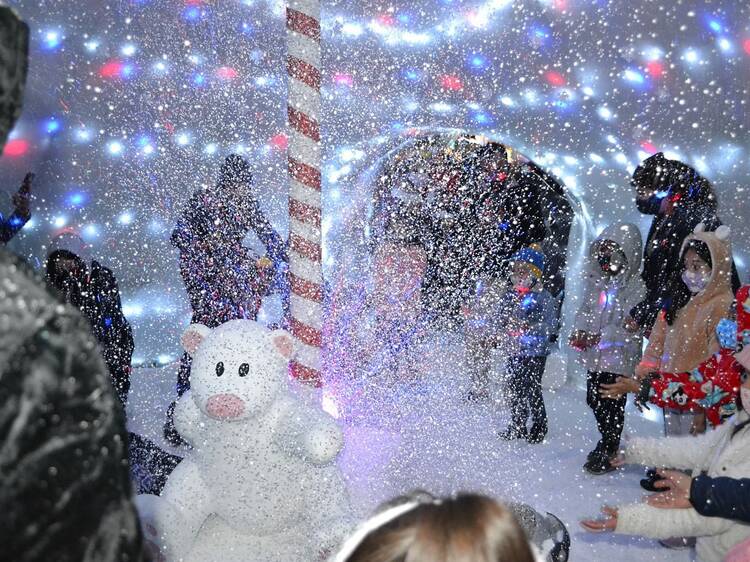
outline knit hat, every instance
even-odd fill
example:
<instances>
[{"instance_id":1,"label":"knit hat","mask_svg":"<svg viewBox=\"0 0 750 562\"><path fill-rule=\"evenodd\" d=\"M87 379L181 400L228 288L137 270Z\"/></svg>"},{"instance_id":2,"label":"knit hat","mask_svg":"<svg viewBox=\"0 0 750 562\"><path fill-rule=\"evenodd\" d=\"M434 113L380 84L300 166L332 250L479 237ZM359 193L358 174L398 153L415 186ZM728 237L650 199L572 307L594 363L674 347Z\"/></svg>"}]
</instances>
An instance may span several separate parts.
<instances>
[{"instance_id":1,"label":"knit hat","mask_svg":"<svg viewBox=\"0 0 750 562\"><path fill-rule=\"evenodd\" d=\"M538 245L534 244L523 248L517 252L511 257L510 261L516 263L525 263L529 265L533 274L538 278L542 277L545 267L545 257Z\"/></svg>"}]
</instances>

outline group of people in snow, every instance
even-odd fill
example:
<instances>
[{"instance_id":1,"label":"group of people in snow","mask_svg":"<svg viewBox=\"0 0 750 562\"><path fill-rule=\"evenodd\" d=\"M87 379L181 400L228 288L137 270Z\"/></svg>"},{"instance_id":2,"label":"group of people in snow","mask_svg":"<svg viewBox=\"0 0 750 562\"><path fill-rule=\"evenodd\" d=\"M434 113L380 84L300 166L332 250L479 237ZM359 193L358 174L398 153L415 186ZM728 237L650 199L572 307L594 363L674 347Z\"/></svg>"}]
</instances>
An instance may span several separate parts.
<instances>
[{"instance_id":1,"label":"group of people in snow","mask_svg":"<svg viewBox=\"0 0 750 562\"><path fill-rule=\"evenodd\" d=\"M643 504L603 508L604 517L581 522L585 529L655 537L672 546L694 542L701 562L745 561L750 551L750 466L746 460L750 444L750 346L750 286L741 287L731 258L730 231L718 220L716 198L709 183L689 167L658 154L645 161L632 176L639 211L655 215L643 250L639 228L629 223L612 223L590 245L583 295L569 343L587 369L587 400L601 437L583 465L590 474L605 474L628 462L654 467L641 485L656 493ZM3 535L15 537L8 550L17 560L141 560L149 557L142 547L126 474L128 442L122 406L127 399L133 339L121 305L113 272L94 261L89 265L73 251L57 249L47 257L47 282L58 294L49 294L20 262L3 253L4 278L13 280L2 285L3 313L18 329L3 332L1 403L4 453L0 452L0 466L11 484L3 486L0 507L19 501L39 501L33 513L77 522L77 528L51 533L19 516L3 523ZM256 317L261 297L270 290L274 270L287 259L285 244L259 209L247 162L234 154L225 160L217 186L193 194L172 236L196 321L213 327L232 319ZM566 560L569 541L564 526L555 518L479 496L436 498L420 494L386 504L345 543L336 560L353 562L361 560ZM500 437L542 443L549 429L542 393L542 376L558 327L559 302L545 286L546 255L540 245L532 242L517 249L503 268L487 268L465 307L466 344L473 359L471 401L488 397L491 352L499 347L505 355L511 422ZM622 448L626 393L633 393L640 408L662 407L665 415L665 439L633 438ZM242 240L252 229L267 247L266 257L258 257L243 247ZM90 479L61 462L69 454L85 457ZM189 357L181 363L177 394L189 387ZM59 551L64 532L81 538ZM19 197L16 214L29 218L28 206ZM177 443L180 439L168 422L164 433ZM51 457L34 461L34 451L47 451ZM22 192L28 201L31 178L27 176ZM63 300L79 310L81 316L58 304ZM86 494L71 494L72 486L84 486Z\"/></svg>"}]
</instances>

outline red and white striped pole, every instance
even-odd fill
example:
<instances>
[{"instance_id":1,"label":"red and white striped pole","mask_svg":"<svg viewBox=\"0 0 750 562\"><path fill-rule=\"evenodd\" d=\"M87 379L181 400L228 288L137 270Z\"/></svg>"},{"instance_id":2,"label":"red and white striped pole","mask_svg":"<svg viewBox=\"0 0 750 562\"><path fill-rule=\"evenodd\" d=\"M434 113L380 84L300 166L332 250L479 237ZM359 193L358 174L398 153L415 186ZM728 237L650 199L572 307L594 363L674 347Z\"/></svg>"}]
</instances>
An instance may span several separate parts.
<instances>
[{"instance_id":1,"label":"red and white striped pole","mask_svg":"<svg viewBox=\"0 0 750 562\"><path fill-rule=\"evenodd\" d=\"M320 0L287 0L287 31L288 117L289 124L288 169L290 185L289 206L290 223L289 254L290 308L289 329L299 343L298 353L291 365L291 374L299 380L317 387L321 386L322 305L323 293L321 220L321 152L320 148L321 74L321 53Z\"/></svg>"}]
</instances>

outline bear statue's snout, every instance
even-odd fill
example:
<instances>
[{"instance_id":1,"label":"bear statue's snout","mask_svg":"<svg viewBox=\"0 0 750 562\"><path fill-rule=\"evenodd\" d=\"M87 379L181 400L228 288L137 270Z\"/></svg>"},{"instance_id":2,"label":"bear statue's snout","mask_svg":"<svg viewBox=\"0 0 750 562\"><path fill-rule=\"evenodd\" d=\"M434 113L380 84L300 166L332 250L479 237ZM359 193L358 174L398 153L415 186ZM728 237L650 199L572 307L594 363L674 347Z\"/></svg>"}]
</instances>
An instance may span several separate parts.
<instances>
[{"instance_id":1,"label":"bear statue's snout","mask_svg":"<svg viewBox=\"0 0 750 562\"><path fill-rule=\"evenodd\" d=\"M245 403L241 398L233 394L219 394L211 396L207 401L206 406L206 411L208 415L216 419L224 420L236 418L240 417L243 413L245 409Z\"/></svg>"}]
</instances>

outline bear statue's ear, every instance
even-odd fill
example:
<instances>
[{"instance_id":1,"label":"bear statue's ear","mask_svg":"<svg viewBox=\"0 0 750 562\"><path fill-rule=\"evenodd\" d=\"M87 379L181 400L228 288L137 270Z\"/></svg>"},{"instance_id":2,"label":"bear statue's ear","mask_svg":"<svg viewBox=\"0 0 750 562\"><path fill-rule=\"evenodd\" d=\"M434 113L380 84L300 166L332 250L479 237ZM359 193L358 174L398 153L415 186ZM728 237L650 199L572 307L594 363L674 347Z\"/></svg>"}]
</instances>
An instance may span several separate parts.
<instances>
[{"instance_id":1,"label":"bear statue's ear","mask_svg":"<svg viewBox=\"0 0 750 562\"><path fill-rule=\"evenodd\" d=\"M292 336L287 332L283 330L275 330L271 336L274 347L285 359L291 359L295 351L295 342Z\"/></svg>"},{"instance_id":2,"label":"bear statue's ear","mask_svg":"<svg viewBox=\"0 0 750 562\"><path fill-rule=\"evenodd\" d=\"M204 325L200 324L191 324L183 334L181 338L181 343L185 351L191 356L195 353L202 342L208 335L210 333L211 329Z\"/></svg>"},{"instance_id":3,"label":"bear statue's ear","mask_svg":"<svg viewBox=\"0 0 750 562\"><path fill-rule=\"evenodd\" d=\"M705 224L702 222L695 226L693 233L698 234L704 232L706 229Z\"/></svg>"}]
</instances>

